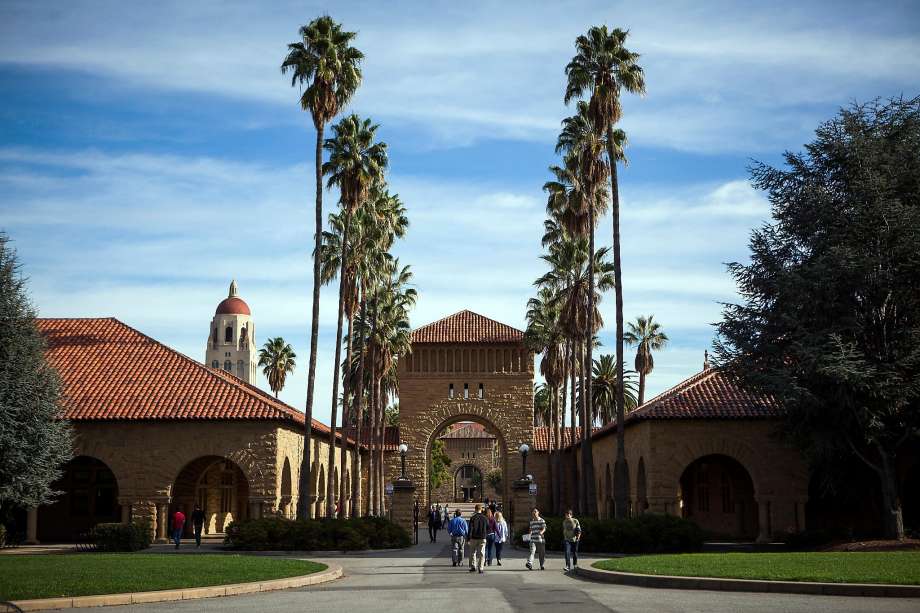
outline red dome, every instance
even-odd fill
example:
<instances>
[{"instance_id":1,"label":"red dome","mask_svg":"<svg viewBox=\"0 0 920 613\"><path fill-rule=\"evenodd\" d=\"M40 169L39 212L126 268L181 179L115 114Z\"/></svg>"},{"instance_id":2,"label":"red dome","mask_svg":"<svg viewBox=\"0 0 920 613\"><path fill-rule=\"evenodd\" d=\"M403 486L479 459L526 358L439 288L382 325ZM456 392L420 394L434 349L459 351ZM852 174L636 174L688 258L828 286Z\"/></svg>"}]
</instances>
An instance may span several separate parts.
<instances>
[{"instance_id":1,"label":"red dome","mask_svg":"<svg viewBox=\"0 0 920 613\"><path fill-rule=\"evenodd\" d=\"M225 299L218 304L215 314L251 315L251 312L246 302L239 298L234 296Z\"/></svg>"}]
</instances>

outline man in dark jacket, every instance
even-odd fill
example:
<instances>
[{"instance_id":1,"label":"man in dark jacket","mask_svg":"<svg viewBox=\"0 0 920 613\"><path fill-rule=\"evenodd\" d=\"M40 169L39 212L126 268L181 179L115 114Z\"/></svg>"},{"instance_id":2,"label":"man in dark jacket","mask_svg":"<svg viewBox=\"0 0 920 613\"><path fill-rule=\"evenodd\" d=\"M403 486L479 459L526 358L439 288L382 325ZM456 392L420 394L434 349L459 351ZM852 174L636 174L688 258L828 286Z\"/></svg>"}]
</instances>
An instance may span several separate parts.
<instances>
[{"instance_id":1,"label":"man in dark jacket","mask_svg":"<svg viewBox=\"0 0 920 613\"><path fill-rule=\"evenodd\" d=\"M482 504L475 504L474 513L469 522L468 536L469 550L469 572L473 572L477 570L481 575L483 572L483 565L485 554L486 539L488 530L488 521L486 517L482 512Z\"/></svg>"},{"instance_id":2,"label":"man in dark jacket","mask_svg":"<svg viewBox=\"0 0 920 613\"><path fill-rule=\"evenodd\" d=\"M440 520L439 516L435 509L434 505L431 505L428 515L428 524L430 543L436 543L437 525Z\"/></svg>"}]
</instances>

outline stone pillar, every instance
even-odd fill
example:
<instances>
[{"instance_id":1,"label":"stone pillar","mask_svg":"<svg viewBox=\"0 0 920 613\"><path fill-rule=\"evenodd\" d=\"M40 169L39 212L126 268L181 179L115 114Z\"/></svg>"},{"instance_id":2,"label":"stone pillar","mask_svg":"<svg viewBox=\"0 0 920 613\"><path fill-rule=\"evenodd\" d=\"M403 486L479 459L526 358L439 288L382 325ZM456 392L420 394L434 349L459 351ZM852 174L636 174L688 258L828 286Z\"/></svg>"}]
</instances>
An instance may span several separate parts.
<instances>
[{"instance_id":1,"label":"stone pillar","mask_svg":"<svg viewBox=\"0 0 920 613\"><path fill-rule=\"evenodd\" d=\"M512 483L512 529L515 534L522 534L528 532L531 513L536 501L535 496L530 493L530 487L533 481L529 479L518 479Z\"/></svg>"},{"instance_id":2,"label":"stone pillar","mask_svg":"<svg viewBox=\"0 0 920 613\"><path fill-rule=\"evenodd\" d=\"M39 544L37 537L38 509L34 507L27 510L27 537L25 543L30 545Z\"/></svg>"},{"instance_id":3,"label":"stone pillar","mask_svg":"<svg viewBox=\"0 0 920 613\"><path fill-rule=\"evenodd\" d=\"M770 501L761 497L760 499L757 499L758 509L758 516L759 530L757 540L758 543L767 543L771 541Z\"/></svg>"},{"instance_id":4,"label":"stone pillar","mask_svg":"<svg viewBox=\"0 0 920 613\"><path fill-rule=\"evenodd\" d=\"M131 519L131 507L130 503L121 503L121 522L125 524L130 523Z\"/></svg>"},{"instance_id":5,"label":"stone pillar","mask_svg":"<svg viewBox=\"0 0 920 613\"><path fill-rule=\"evenodd\" d=\"M412 481L408 479L396 479L393 483L393 491L390 509L391 520L398 525L404 528L411 537L414 533L414 513L415 495L416 487Z\"/></svg>"},{"instance_id":6,"label":"stone pillar","mask_svg":"<svg viewBox=\"0 0 920 613\"><path fill-rule=\"evenodd\" d=\"M261 502L250 499L249 504L249 519L257 519L261 517Z\"/></svg>"},{"instance_id":7,"label":"stone pillar","mask_svg":"<svg viewBox=\"0 0 920 613\"><path fill-rule=\"evenodd\" d=\"M801 498L797 500L795 507L795 526L797 531L802 531L806 530L806 516L805 511L808 498Z\"/></svg>"},{"instance_id":8,"label":"stone pillar","mask_svg":"<svg viewBox=\"0 0 920 613\"><path fill-rule=\"evenodd\" d=\"M168 509L168 503L164 502L160 502L156 504L157 515L156 516L156 543L164 543L168 542L167 537Z\"/></svg>"}]
</instances>

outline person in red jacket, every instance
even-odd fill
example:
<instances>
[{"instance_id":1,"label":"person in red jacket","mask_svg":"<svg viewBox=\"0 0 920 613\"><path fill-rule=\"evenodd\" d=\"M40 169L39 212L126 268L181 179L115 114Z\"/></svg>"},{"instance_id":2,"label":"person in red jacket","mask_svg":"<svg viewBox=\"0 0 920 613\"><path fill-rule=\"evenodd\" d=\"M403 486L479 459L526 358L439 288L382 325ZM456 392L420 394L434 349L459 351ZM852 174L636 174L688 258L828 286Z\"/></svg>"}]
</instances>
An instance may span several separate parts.
<instances>
[{"instance_id":1,"label":"person in red jacket","mask_svg":"<svg viewBox=\"0 0 920 613\"><path fill-rule=\"evenodd\" d=\"M186 518L184 514L181 510L177 510L173 517L173 537L175 544L175 549L179 548Z\"/></svg>"}]
</instances>

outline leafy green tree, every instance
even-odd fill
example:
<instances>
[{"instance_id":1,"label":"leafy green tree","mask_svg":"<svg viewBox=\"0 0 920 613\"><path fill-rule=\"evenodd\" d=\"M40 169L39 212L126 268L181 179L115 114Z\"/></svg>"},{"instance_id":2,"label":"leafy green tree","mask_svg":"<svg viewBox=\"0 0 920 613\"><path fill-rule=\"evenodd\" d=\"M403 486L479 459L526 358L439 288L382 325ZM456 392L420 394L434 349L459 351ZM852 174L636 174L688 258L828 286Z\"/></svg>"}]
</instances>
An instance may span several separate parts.
<instances>
[{"instance_id":1,"label":"leafy green tree","mask_svg":"<svg viewBox=\"0 0 920 613\"><path fill-rule=\"evenodd\" d=\"M400 423L400 418L399 403L395 403L387 406L385 410L385 425L391 427L398 427Z\"/></svg>"},{"instance_id":2,"label":"leafy green tree","mask_svg":"<svg viewBox=\"0 0 920 613\"><path fill-rule=\"evenodd\" d=\"M446 447L443 441L436 438L432 445L431 457L430 476L431 489L437 489L451 478L449 467L451 464L451 460L446 451Z\"/></svg>"},{"instance_id":3,"label":"leafy green tree","mask_svg":"<svg viewBox=\"0 0 920 613\"><path fill-rule=\"evenodd\" d=\"M786 153L784 169L756 162L751 169L754 186L765 191L772 206L772 221L752 233L750 263L733 263L728 266L742 297L740 304L725 304L715 346L717 365L737 377L747 388L774 396L785 409L787 431L813 461L833 466L842 453L857 457L875 472L880 483L883 533L889 537L902 538L901 487L897 475L900 457L911 448L916 453L920 428L920 242L920 98L877 101L842 109L836 117L821 125L803 153Z\"/></svg>"},{"instance_id":4,"label":"leafy green tree","mask_svg":"<svg viewBox=\"0 0 920 613\"><path fill-rule=\"evenodd\" d=\"M653 352L663 349L669 340L667 336L663 331L659 323L654 321L654 316L649 314L648 318L640 315L635 322L627 322L628 329L624 339L627 344L637 346L635 361L635 368L639 375L638 403L640 407L644 402L645 394L645 384L646 376L651 373L654 368Z\"/></svg>"},{"instance_id":5,"label":"leafy green tree","mask_svg":"<svg viewBox=\"0 0 920 613\"><path fill-rule=\"evenodd\" d=\"M302 87L300 102L303 111L310 111L316 131L315 158L315 228L311 333L306 406L305 411L305 442L300 474L301 480L299 491L304 492L312 491L310 484L311 464L312 415L317 354L320 294L320 258L323 217L322 195L323 191L322 176L324 128L350 100L361 83L362 76L360 65L364 54L350 45L357 33L346 31L328 15L324 15L301 27L299 31L301 40L288 45L288 52L281 65L282 74L291 74L291 85ZM307 496L300 496L296 515L301 519L309 517L311 507Z\"/></svg>"},{"instance_id":6,"label":"leafy green tree","mask_svg":"<svg viewBox=\"0 0 920 613\"><path fill-rule=\"evenodd\" d=\"M491 470L486 474L485 479L486 483L491 487L493 491L498 493L502 492L503 476L501 469L497 468Z\"/></svg>"},{"instance_id":7,"label":"leafy green tree","mask_svg":"<svg viewBox=\"0 0 920 613\"><path fill-rule=\"evenodd\" d=\"M267 379L270 387L277 399L279 393L284 387L287 375L293 373L296 365L296 355L291 345L286 343L282 337L268 339L259 352L259 358L258 365L263 368L263 373Z\"/></svg>"},{"instance_id":8,"label":"leafy green tree","mask_svg":"<svg viewBox=\"0 0 920 613\"><path fill-rule=\"evenodd\" d=\"M616 135L614 126L622 116L620 96L621 90L642 95L645 91L644 71L638 63L640 56L624 47L629 32L618 28L609 31L606 25L593 27L576 39L576 54L565 68L567 79L565 101L588 97L588 110L598 134L604 134L610 178L613 230L613 248L616 306L616 361L618 372L618 390L625 390L623 370L624 359L623 342L623 293L621 255L620 216L617 163L622 160L622 134ZM625 441L624 428L617 428L617 456L615 466L615 514L618 519L626 518L628 495L627 486L628 478L625 457ZM621 424L625 418L625 400L621 392L617 399L617 420Z\"/></svg>"},{"instance_id":9,"label":"leafy green tree","mask_svg":"<svg viewBox=\"0 0 920 613\"><path fill-rule=\"evenodd\" d=\"M61 466L71 458L72 446L70 425L60 418L64 400L59 375L45 360L45 341L35 324L35 311L27 296L26 279L22 277L16 253L10 246L8 236L0 232L0 510L8 510L13 507L33 507L52 502L55 495L51 485L62 473Z\"/></svg>"}]
</instances>

